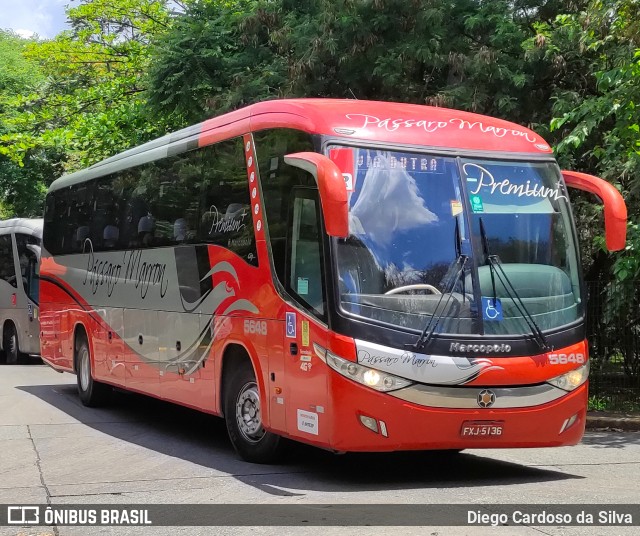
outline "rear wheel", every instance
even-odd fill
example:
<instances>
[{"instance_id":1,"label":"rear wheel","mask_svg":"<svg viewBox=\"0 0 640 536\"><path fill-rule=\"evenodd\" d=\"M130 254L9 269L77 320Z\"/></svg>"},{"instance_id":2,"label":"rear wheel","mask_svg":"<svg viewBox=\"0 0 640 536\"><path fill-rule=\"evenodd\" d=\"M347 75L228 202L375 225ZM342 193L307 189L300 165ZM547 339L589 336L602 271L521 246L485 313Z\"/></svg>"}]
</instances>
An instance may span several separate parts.
<instances>
[{"instance_id":1,"label":"rear wheel","mask_svg":"<svg viewBox=\"0 0 640 536\"><path fill-rule=\"evenodd\" d=\"M229 437L235 449L241 457L247 461L255 463L269 463L275 460L279 454L280 440L279 436L265 430L262 423L262 415L259 390L253 370L249 363L245 362L225 376L224 414Z\"/></svg>"},{"instance_id":2,"label":"rear wheel","mask_svg":"<svg viewBox=\"0 0 640 536\"><path fill-rule=\"evenodd\" d=\"M5 327L4 332L3 348L4 348L7 364L15 364L18 362L19 354L19 350L17 333L14 324L10 322L8 322Z\"/></svg>"},{"instance_id":3,"label":"rear wheel","mask_svg":"<svg viewBox=\"0 0 640 536\"><path fill-rule=\"evenodd\" d=\"M95 381L92 376L90 354L88 342L84 336L79 336L76 347L76 368L78 392L81 400L84 405L90 407L96 407L105 403L110 393L111 389L106 385Z\"/></svg>"}]
</instances>

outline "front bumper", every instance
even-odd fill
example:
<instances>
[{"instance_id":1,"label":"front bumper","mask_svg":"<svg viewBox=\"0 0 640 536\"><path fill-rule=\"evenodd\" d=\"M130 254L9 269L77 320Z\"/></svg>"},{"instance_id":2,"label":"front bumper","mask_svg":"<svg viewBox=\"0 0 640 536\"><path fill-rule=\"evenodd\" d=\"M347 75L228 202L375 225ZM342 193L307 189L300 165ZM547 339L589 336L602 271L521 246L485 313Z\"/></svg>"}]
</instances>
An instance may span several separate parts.
<instances>
[{"instance_id":1,"label":"front bumper","mask_svg":"<svg viewBox=\"0 0 640 536\"><path fill-rule=\"evenodd\" d=\"M333 408L340 408L333 413L330 447L338 451L386 451L440 449L507 448L544 447L574 445L582 438L585 426L588 392L588 383L553 401L527 407L495 408L455 408L427 407L361 386L337 374L331 374L329 382ZM499 436L461 438L461 429L465 421L502 421L503 433ZM364 426L361 421L361 415L383 422L377 433ZM566 421L575 415L575 419L571 426L566 427ZM381 433L380 429L385 430L386 436Z\"/></svg>"}]
</instances>

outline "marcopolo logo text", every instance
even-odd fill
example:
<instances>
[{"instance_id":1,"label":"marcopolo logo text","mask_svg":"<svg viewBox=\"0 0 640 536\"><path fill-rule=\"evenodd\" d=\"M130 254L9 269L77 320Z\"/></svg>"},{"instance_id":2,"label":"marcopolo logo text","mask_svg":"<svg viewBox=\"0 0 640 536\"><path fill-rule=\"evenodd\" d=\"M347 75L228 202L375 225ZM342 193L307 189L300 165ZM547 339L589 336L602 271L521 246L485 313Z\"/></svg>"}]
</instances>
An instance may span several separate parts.
<instances>
[{"instance_id":1,"label":"marcopolo logo text","mask_svg":"<svg viewBox=\"0 0 640 536\"><path fill-rule=\"evenodd\" d=\"M473 344L451 343L450 346L449 351L453 352L464 353L488 354L499 353L506 353L511 351L511 346L507 344Z\"/></svg>"}]
</instances>

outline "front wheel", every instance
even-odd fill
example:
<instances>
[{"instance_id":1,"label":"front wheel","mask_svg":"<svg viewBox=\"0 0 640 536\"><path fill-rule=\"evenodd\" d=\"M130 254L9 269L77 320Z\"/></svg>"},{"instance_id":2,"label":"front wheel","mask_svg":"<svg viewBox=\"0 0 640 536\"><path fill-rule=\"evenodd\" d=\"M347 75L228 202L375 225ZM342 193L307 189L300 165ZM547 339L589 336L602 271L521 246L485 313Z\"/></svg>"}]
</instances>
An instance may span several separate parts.
<instances>
[{"instance_id":1,"label":"front wheel","mask_svg":"<svg viewBox=\"0 0 640 536\"><path fill-rule=\"evenodd\" d=\"M279 436L265 430L262 423L262 415L259 391L254 373L250 365L244 363L228 375L225 383L224 412L227 429L231 441L235 449L244 460L255 463L269 463L275 460L279 454L280 440Z\"/></svg>"},{"instance_id":2,"label":"front wheel","mask_svg":"<svg viewBox=\"0 0 640 536\"><path fill-rule=\"evenodd\" d=\"M14 325L9 322L5 327L4 333L4 337L3 346L5 351L6 359L6 364L15 364L18 362L19 354L19 350L17 333Z\"/></svg>"},{"instance_id":3,"label":"front wheel","mask_svg":"<svg viewBox=\"0 0 640 536\"><path fill-rule=\"evenodd\" d=\"M82 337L78 342L76 352L76 365L77 383L79 396L83 404L88 407L96 407L104 404L108 397L111 389L106 385L95 381L92 376L89 346L86 338Z\"/></svg>"}]
</instances>

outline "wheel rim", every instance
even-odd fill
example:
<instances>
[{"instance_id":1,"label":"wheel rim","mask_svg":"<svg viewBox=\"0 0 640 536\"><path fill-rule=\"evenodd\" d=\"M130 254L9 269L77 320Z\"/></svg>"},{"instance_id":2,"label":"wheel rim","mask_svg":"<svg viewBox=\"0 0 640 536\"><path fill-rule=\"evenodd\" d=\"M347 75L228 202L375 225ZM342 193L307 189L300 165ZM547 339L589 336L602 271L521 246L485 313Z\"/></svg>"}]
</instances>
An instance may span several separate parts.
<instances>
[{"instance_id":1,"label":"wheel rim","mask_svg":"<svg viewBox=\"0 0 640 536\"><path fill-rule=\"evenodd\" d=\"M80 367L80 383L82 391L87 391L89 387L90 376L89 355L88 351L86 347L82 347L80 351L79 359Z\"/></svg>"},{"instance_id":2,"label":"wheel rim","mask_svg":"<svg viewBox=\"0 0 640 536\"><path fill-rule=\"evenodd\" d=\"M246 440L254 443L259 441L264 436L265 432L261 421L260 400L256 382L249 382L241 389L236 400L236 419L239 430Z\"/></svg>"}]
</instances>

